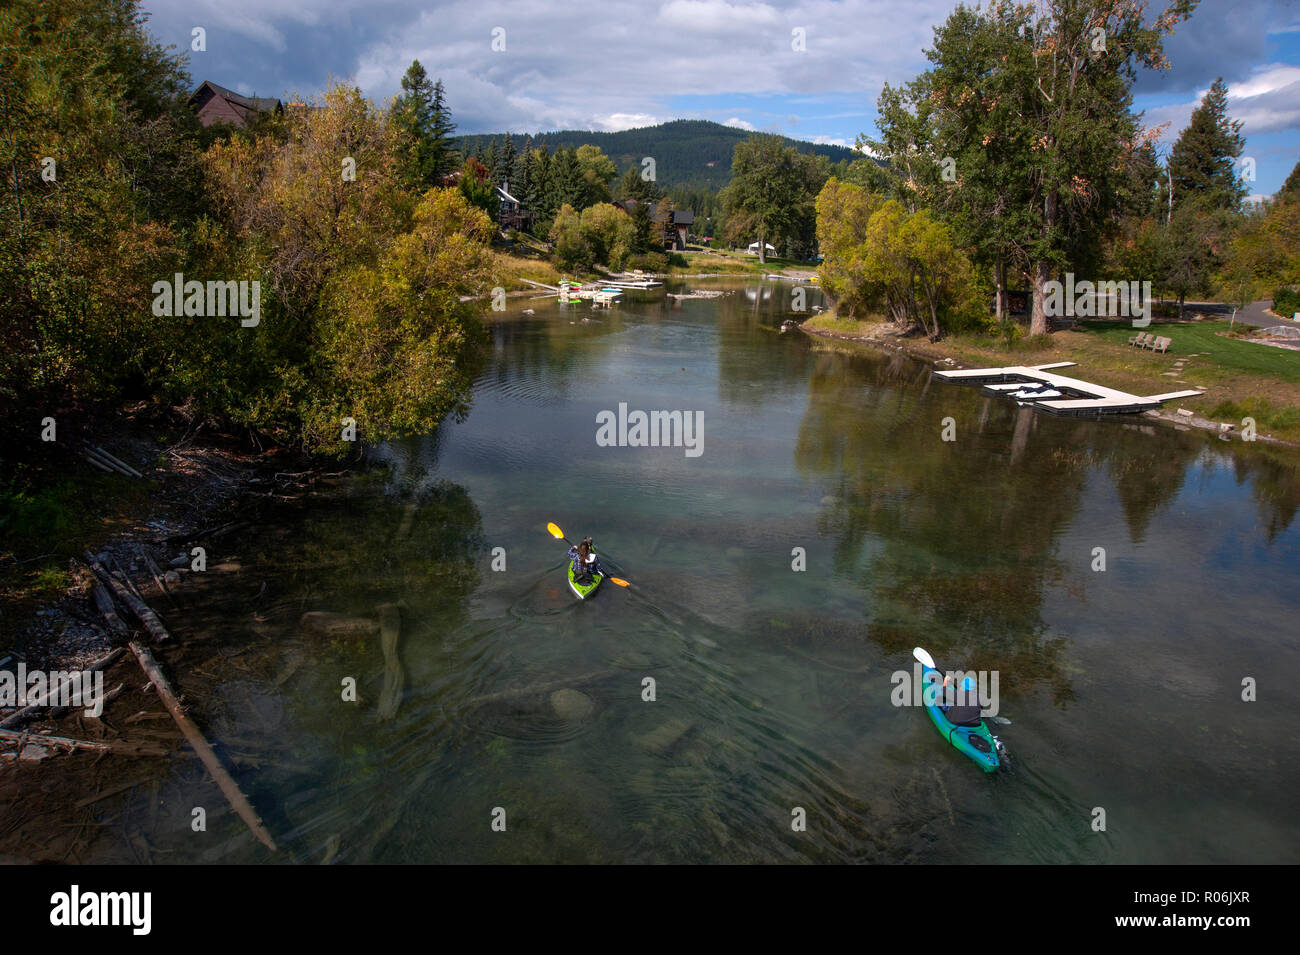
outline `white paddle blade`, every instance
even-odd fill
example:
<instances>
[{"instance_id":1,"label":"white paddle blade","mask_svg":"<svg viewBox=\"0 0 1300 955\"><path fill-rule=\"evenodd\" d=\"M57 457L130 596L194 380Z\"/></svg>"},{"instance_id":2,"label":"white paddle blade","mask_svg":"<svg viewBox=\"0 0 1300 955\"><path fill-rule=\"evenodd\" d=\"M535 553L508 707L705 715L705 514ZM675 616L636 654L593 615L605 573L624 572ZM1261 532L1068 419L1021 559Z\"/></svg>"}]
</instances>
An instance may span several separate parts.
<instances>
[{"instance_id":1,"label":"white paddle blade","mask_svg":"<svg viewBox=\"0 0 1300 955\"><path fill-rule=\"evenodd\" d=\"M932 657L927 651L917 646L913 651L913 656L925 666L935 669L938 669Z\"/></svg>"}]
</instances>

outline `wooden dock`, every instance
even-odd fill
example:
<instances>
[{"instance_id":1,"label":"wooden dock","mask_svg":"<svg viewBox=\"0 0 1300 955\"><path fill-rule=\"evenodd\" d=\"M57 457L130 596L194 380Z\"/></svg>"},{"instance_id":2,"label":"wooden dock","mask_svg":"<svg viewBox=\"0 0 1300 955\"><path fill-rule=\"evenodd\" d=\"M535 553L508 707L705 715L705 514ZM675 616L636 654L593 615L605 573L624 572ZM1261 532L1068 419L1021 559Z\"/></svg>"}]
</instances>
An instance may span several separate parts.
<instances>
[{"instance_id":1,"label":"wooden dock","mask_svg":"<svg viewBox=\"0 0 1300 955\"><path fill-rule=\"evenodd\" d=\"M651 290L663 287L663 282L649 279L639 280L629 280L618 279L608 281L604 283L605 287L632 290Z\"/></svg>"},{"instance_id":2,"label":"wooden dock","mask_svg":"<svg viewBox=\"0 0 1300 955\"><path fill-rule=\"evenodd\" d=\"M1171 400L1198 396L1204 393L1195 389L1149 396L1138 396L1082 380L1054 373L1050 369L1073 366L1075 362L1056 362L1042 365L936 371L935 376L946 381L982 383L986 392L997 395L1009 395L1031 384L1046 384L1062 392L1063 397L1048 399L1017 399L1023 404L1030 404L1047 412L1060 415L1079 415L1131 413L1154 409Z\"/></svg>"},{"instance_id":3,"label":"wooden dock","mask_svg":"<svg viewBox=\"0 0 1300 955\"><path fill-rule=\"evenodd\" d=\"M594 307L608 307L623 300L623 290L612 286L581 286L577 283L565 281L561 283L559 290L559 303L564 304L569 304L581 301L591 301Z\"/></svg>"}]
</instances>

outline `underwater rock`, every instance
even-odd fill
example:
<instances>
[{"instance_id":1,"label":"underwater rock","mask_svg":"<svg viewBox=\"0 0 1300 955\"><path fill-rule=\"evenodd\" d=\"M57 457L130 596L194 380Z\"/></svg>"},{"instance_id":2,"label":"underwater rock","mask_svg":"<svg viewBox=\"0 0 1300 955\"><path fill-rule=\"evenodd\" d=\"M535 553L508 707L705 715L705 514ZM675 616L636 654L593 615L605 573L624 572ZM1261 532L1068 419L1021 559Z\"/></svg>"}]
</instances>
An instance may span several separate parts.
<instances>
[{"instance_id":1,"label":"underwater rock","mask_svg":"<svg viewBox=\"0 0 1300 955\"><path fill-rule=\"evenodd\" d=\"M634 738L638 744L652 753L665 753L677 744L695 726L692 722L681 719L672 719L650 732Z\"/></svg>"},{"instance_id":2,"label":"underwater rock","mask_svg":"<svg viewBox=\"0 0 1300 955\"><path fill-rule=\"evenodd\" d=\"M352 636L372 636L378 633L380 628L378 623L372 619L353 617L331 612L313 611L304 614L300 620L300 626L305 630L327 637Z\"/></svg>"},{"instance_id":3,"label":"underwater rock","mask_svg":"<svg viewBox=\"0 0 1300 955\"><path fill-rule=\"evenodd\" d=\"M595 711L595 703L593 699L582 692L570 689L559 689L550 694L551 707L557 716L567 721L574 722L585 722L591 718Z\"/></svg>"}]
</instances>

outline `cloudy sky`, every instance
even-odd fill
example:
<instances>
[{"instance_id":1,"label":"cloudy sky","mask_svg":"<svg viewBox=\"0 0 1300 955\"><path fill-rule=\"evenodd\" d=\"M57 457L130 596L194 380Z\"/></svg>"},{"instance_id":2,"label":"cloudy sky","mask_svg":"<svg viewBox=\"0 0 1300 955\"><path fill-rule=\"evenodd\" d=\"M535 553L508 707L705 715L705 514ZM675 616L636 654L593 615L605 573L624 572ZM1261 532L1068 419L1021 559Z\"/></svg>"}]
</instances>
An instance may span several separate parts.
<instances>
[{"instance_id":1,"label":"cloudy sky","mask_svg":"<svg viewBox=\"0 0 1300 955\"><path fill-rule=\"evenodd\" d=\"M459 132L533 132L565 128L617 130L679 118L702 118L813 141L852 144L859 132L874 132L875 103L883 82L903 83L927 67L924 50L956 0L799 0L787 4L733 0L289 0L144 0L152 32L164 43L189 51L190 74L249 94L312 97L332 80L354 81L372 98L384 102L398 91L401 75L414 58L443 81ZM1196 13L1165 43L1172 69L1141 75L1135 92L1148 124L1170 123L1165 139L1171 142L1208 86L1219 75L1229 84L1232 117L1245 121L1246 155L1256 159L1255 194L1269 194L1277 188L1300 157L1300 0L1202 0ZM192 51L192 30L206 31L206 51ZM796 50L794 30L802 30L804 50Z\"/></svg>"}]
</instances>

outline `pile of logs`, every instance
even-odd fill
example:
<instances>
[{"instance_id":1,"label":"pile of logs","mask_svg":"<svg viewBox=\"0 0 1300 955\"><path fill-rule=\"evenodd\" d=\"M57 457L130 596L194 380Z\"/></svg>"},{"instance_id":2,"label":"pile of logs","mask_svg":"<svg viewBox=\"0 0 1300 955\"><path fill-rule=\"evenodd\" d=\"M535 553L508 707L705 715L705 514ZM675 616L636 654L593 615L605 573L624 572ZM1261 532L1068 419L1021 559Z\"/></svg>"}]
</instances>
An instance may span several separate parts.
<instances>
[{"instance_id":1,"label":"pile of logs","mask_svg":"<svg viewBox=\"0 0 1300 955\"><path fill-rule=\"evenodd\" d=\"M181 732L233 808L260 842L275 852L277 847L270 834L200 731L186 713L150 650L122 618L134 619L158 645L173 641L161 619L148 605L125 574L111 574L99 557L86 552L86 557L95 581L92 587L92 598L114 637L123 639ZM19 731L15 727L49 707L50 701L61 697L61 685L52 688L40 699L0 721L0 743L17 743L20 754L26 745L33 744L74 752L79 750L136 755L166 755L166 750L154 747L103 741L91 741ZM90 670L105 669L126 652L119 647L93 663ZM120 688L106 695L106 701L119 692Z\"/></svg>"},{"instance_id":2,"label":"pile of logs","mask_svg":"<svg viewBox=\"0 0 1300 955\"><path fill-rule=\"evenodd\" d=\"M119 473L126 476L141 478L142 474L134 468L107 452L102 448L83 440L84 449L81 453L93 466L108 473Z\"/></svg>"}]
</instances>

